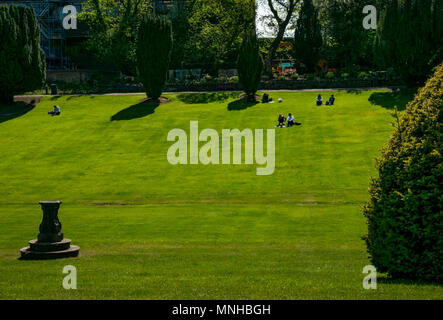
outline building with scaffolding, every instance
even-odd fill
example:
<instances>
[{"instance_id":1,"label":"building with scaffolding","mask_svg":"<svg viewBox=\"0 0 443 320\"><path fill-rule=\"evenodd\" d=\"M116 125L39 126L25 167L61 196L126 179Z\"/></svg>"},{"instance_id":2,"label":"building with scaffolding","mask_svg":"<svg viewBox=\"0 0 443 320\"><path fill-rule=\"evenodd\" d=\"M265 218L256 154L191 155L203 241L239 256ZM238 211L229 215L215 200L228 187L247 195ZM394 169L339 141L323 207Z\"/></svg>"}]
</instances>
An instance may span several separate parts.
<instances>
[{"instance_id":1,"label":"building with scaffolding","mask_svg":"<svg viewBox=\"0 0 443 320\"><path fill-rule=\"evenodd\" d=\"M69 69L72 65L67 51L67 47L70 41L74 41L76 39L85 37L85 33L78 30L65 30L63 27L63 17L64 19L63 9L65 6L72 5L76 7L79 13L81 9L81 3L85 0L34 0L12 1L6 1L0 0L0 4L21 4L31 6L34 10L36 16L40 24L41 32L41 45L46 55L48 69Z\"/></svg>"},{"instance_id":2,"label":"building with scaffolding","mask_svg":"<svg viewBox=\"0 0 443 320\"><path fill-rule=\"evenodd\" d=\"M82 43L87 37L87 26L79 22L76 30L71 29L66 31L63 27L63 20L65 16L63 9L65 6L72 5L76 7L78 13L81 12L83 0L0 0L0 4L20 4L32 7L39 22L41 29L41 45L46 55L47 65L47 70L67 70L89 68L94 68L93 59L89 59L82 57L73 62L71 58L72 52L69 50L76 46L82 48ZM180 13L184 6L185 0L152 0L153 10L155 14L164 14L172 16Z\"/></svg>"}]
</instances>

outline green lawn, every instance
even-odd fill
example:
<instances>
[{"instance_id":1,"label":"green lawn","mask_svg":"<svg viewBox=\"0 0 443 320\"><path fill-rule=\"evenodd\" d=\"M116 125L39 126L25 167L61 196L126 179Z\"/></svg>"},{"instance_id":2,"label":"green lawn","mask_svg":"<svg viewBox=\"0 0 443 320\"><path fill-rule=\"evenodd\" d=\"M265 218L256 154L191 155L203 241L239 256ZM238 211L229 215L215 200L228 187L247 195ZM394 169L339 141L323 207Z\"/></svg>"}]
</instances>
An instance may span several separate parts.
<instances>
[{"instance_id":1,"label":"green lawn","mask_svg":"<svg viewBox=\"0 0 443 320\"><path fill-rule=\"evenodd\" d=\"M0 107L0 299L347 299L443 299L443 288L438 285L388 279L380 274L377 290L364 290L362 268L369 263L361 236L365 234L366 224L359 207L368 199L367 190L370 176L375 174L374 159L392 131L391 109L395 103L403 105L411 96L400 96L381 91L376 92L362 91L348 93L336 91L336 107L314 107L315 92L291 93L271 93L274 99L283 97L283 103L247 105L237 102L234 94L165 95L173 101L156 107L137 104L144 96L93 96L45 98L36 107L13 114L13 108ZM276 129L276 167L273 176L256 176L256 165L171 165L167 160L167 151L172 143L165 140L170 129L181 128L188 132L190 120L198 120L200 131L206 128L216 129L273 128L279 112L286 114L291 111L302 126L291 128ZM42 213L37 201L63 199L60 216L65 236L81 247L80 258L45 261L17 261L20 248L37 235ZM68 264L76 266L78 273L78 290L64 290L62 267ZM56 102L62 111L61 117L51 117L46 114Z\"/></svg>"}]
</instances>

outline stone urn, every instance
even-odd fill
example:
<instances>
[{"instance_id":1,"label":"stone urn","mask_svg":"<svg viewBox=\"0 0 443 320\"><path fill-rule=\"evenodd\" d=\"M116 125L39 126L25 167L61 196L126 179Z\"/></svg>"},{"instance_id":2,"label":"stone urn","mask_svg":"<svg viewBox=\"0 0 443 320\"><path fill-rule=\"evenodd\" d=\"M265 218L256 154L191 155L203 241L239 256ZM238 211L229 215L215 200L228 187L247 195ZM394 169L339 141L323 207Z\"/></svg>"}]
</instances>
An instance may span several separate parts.
<instances>
[{"instance_id":1,"label":"stone urn","mask_svg":"<svg viewBox=\"0 0 443 320\"><path fill-rule=\"evenodd\" d=\"M62 202L63 201L40 201L39 204L41 205L43 212L43 218L39 228L39 232L37 239L29 240L29 246L20 249L21 255L21 259L37 260L40 259L52 259L78 256L80 247L71 244L71 239L65 239L61 230L62 225L61 224L58 217L58 211Z\"/></svg>"}]
</instances>

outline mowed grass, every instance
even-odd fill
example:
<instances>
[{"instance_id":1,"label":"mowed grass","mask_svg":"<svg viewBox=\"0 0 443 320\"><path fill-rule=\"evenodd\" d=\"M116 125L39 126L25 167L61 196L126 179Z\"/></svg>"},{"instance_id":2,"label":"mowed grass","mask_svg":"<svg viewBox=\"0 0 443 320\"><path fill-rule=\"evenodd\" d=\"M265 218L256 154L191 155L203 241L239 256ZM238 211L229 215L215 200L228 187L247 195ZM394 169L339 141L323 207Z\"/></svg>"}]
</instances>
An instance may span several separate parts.
<instances>
[{"instance_id":1,"label":"mowed grass","mask_svg":"<svg viewBox=\"0 0 443 320\"><path fill-rule=\"evenodd\" d=\"M393 129L389 93L367 91L348 93L334 92L337 98L335 107L314 107L315 93L271 93L274 99L283 98L283 103L247 105L237 102L237 94L167 94L172 102L156 107L138 104L144 96L90 96L45 98L33 109L14 117L0 114L0 298L5 299L418 299L442 299L443 289L439 285L387 279L383 274L379 278L377 290L364 290L362 268L369 263L362 236L367 230L360 208L367 199L367 188L371 176L375 175L374 160ZM222 129L276 129L275 173L268 176L256 176L257 165L171 165L167 159L167 150L173 144L166 139L170 129L181 128L188 132L191 120L199 120L199 129L212 128L221 134ZM37 235L42 214L37 201L63 199L60 216L65 236L81 247L80 258L45 261L19 261L19 249ZM78 272L78 290L66 290L62 288L63 266L73 264ZM274 128L278 114L292 112L302 126L290 128ZM63 113L59 118L46 115L53 104L59 104Z\"/></svg>"}]
</instances>

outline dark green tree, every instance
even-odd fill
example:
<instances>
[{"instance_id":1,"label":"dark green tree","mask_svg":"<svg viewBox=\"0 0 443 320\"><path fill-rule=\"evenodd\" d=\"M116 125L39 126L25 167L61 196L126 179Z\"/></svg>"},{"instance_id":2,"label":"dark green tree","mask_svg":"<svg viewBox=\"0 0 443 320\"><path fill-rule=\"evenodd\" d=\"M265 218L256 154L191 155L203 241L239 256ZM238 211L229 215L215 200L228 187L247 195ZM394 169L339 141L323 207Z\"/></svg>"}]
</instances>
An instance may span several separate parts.
<instances>
[{"instance_id":1,"label":"dark green tree","mask_svg":"<svg viewBox=\"0 0 443 320\"><path fill-rule=\"evenodd\" d=\"M358 66L367 66L371 67L375 66L373 55L373 45L375 34L375 30L366 30L362 24L364 16L363 9L366 5L375 5L378 10L382 6L376 4L381 0L316 0L315 3L319 12L319 16L323 31L324 53L321 55L328 60L331 65L344 68L353 73Z\"/></svg>"},{"instance_id":2,"label":"dark green tree","mask_svg":"<svg viewBox=\"0 0 443 320\"><path fill-rule=\"evenodd\" d=\"M368 234L365 238L371 261L379 272L387 272L391 277L427 280L441 282L443 278L443 155L443 64L437 68L434 76L428 80L425 87L420 89L414 100L408 104L405 113L401 119L397 118L395 131L384 148L381 157L377 160L378 178L373 179L369 190L370 200L363 210L368 223Z\"/></svg>"},{"instance_id":3,"label":"dark green tree","mask_svg":"<svg viewBox=\"0 0 443 320\"><path fill-rule=\"evenodd\" d=\"M152 0L85 0L82 6L82 10L79 15L79 20L86 23L89 27L88 32L88 39L85 46L88 52L98 59L99 65L105 69L116 69L127 75L136 75L136 37L139 24L143 15L152 11Z\"/></svg>"},{"instance_id":4,"label":"dark green tree","mask_svg":"<svg viewBox=\"0 0 443 320\"><path fill-rule=\"evenodd\" d=\"M244 34L242 42L239 49L238 60L237 64L239 79L244 91L247 95L248 102L255 102L255 94L259 87L263 66L263 60L259 50L259 45L255 29L251 29Z\"/></svg>"},{"instance_id":5,"label":"dark green tree","mask_svg":"<svg viewBox=\"0 0 443 320\"><path fill-rule=\"evenodd\" d=\"M143 17L139 28L137 42L137 63L140 79L143 84L148 97L154 99L158 99L161 95L165 85L167 72L169 67L173 42L171 22L164 16L160 16L148 14Z\"/></svg>"},{"instance_id":6,"label":"dark green tree","mask_svg":"<svg viewBox=\"0 0 443 320\"><path fill-rule=\"evenodd\" d=\"M318 18L318 11L314 6L312 0L304 0L298 18L294 35L294 41L293 45L295 58L306 66L308 72L314 72L318 61L322 44L322 40L321 27Z\"/></svg>"},{"instance_id":7,"label":"dark green tree","mask_svg":"<svg viewBox=\"0 0 443 320\"><path fill-rule=\"evenodd\" d=\"M379 65L383 67L393 67L408 85L413 86L419 85L424 83L433 67L437 65L442 61L443 35L443 6L441 0L389 0L380 20L375 43L378 61Z\"/></svg>"},{"instance_id":8,"label":"dark green tree","mask_svg":"<svg viewBox=\"0 0 443 320\"><path fill-rule=\"evenodd\" d=\"M25 6L9 5L11 6L1 5L0 8L0 102L12 102L15 94L26 92L41 88L45 78L45 71L46 67L44 51L40 48L40 28L37 20L31 7Z\"/></svg>"}]
</instances>

